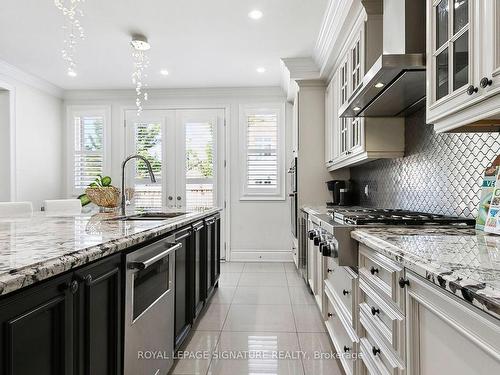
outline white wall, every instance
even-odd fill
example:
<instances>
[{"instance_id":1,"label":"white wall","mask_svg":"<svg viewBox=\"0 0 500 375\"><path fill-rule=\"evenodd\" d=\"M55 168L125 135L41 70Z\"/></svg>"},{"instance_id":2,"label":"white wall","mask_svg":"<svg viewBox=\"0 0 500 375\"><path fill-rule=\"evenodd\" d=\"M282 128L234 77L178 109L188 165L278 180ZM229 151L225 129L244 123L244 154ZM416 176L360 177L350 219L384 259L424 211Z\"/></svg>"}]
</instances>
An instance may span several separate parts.
<instances>
[{"instance_id":1,"label":"white wall","mask_svg":"<svg viewBox=\"0 0 500 375\"><path fill-rule=\"evenodd\" d=\"M231 146L226 150L226 158L230 167L230 181L225 185L229 187L230 199L227 203L230 215L230 241L232 254L255 253L256 249L270 259L276 256L276 250L279 256L283 256L283 251L287 252L284 257L288 258L291 246L290 239L290 217L288 201L266 202L240 202L240 181L239 158L240 154L238 126L240 104L246 104L278 102L285 103L285 98L280 88L229 88L225 89L191 89L149 90L150 99L144 109L200 108L226 108L227 132L230 138L225 143ZM111 105L112 129L112 147L110 175L115 182L120 180L120 165L125 155L124 114L124 109L134 109L135 98L133 90L101 90L99 91L66 91L65 96L65 105ZM285 167L290 163L287 159Z\"/></svg>"},{"instance_id":2,"label":"white wall","mask_svg":"<svg viewBox=\"0 0 500 375\"><path fill-rule=\"evenodd\" d=\"M10 175L11 171L10 142L10 108L9 91L3 90L0 86L0 161L0 201L10 201L10 188L11 180Z\"/></svg>"},{"instance_id":3,"label":"white wall","mask_svg":"<svg viewBox=\"0 0 500 375\"><path fill-rule=\"evenodd\" d=\"M10 97L13 102L12 108L14 113L11 117L12 121L13 157L10 164L14 170L13 179L13 190L11 195L15 201L32 201L35 209L39 209L43 200L63 197L63 168L62 151L63 147L62 126L62 92L56 87L36 77L30 75L12 66L0 61L0 86L9 90Z\"/></svg>"}]
</instances>

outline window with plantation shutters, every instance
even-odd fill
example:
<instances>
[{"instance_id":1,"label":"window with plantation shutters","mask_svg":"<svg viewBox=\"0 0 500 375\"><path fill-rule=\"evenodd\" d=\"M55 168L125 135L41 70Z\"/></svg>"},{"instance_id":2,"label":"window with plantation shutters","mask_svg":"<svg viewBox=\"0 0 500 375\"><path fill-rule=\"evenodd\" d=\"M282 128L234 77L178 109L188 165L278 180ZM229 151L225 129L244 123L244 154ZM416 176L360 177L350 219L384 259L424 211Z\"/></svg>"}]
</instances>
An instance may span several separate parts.
<instances>
[{"instance_id":1,"label":"window with plantation shutters","mask_svg":"<svg viewBox=\"0 0 500 375\"><path fill-rule=\"evenodd\" d=\"M185 147L186 157L186 208L189 210L194 210L214 207L215 200L214 193L214 159L215 149L214 138L215 124L210 122L186 122L185 127L186 143Z\"/></svg>"},{"instance_id":2,"label":"window with plantation shutters","mask_svg":"<svg viewBox=\"0 0 500 375\"><path fill-rule=\"evenodd\" d=\"M144 162L141 160L135 160L135 170L134 187L133 191L127 192L133 200L135 207L140 209L157 208L162 207L162 134L162 126L160 122L135 123L134 135L134 139L136 154L143 156L149 161L157 181L155 184L151 183L149 173Z\"/></svg>"},{"instance_id":3,"label":"window with plantation shutters","mask_svg":"<svg viewBox=\"0 0 500 375\"><path fill-rule=\"evenodd\" d=\"M245 107L243 110L241 135L245 146L244 159L242 184L243 186L242 199L284 199L283 174L283 135L282 112L280 107L261 108L255 107Z\"/></svg>"},{"instance_id":4,"label":"window with plantation shutters","mask_svg":"<svg viewBox=\"0 0 500 375\"><path fill-rule=\"evenodd\" d=\"M105 109L71 110L69 107L68 112L69 115L68 120L70 128L69 134L71 138L69 145L70 155L68 159L71 166L69 169L70 183L70 190L74 196L83 192L89 184L93 182L97 176L106 174L107 149L106 144L107 139L106 134L106 128L108 121L108 116Z\"/></svg>"}]
</instances>

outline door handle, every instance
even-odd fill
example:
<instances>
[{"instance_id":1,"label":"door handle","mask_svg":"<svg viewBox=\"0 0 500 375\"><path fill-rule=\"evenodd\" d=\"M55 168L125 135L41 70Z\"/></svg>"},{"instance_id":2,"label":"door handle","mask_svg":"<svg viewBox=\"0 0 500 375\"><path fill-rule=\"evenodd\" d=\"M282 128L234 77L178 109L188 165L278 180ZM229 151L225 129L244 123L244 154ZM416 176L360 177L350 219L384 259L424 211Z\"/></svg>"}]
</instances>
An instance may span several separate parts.
<instances>
[{"instance_id":1,"label":"door handle","mask_svg":"<svg viewBox=\"0 0 500 375\"><path fill-rule=\"evenodd\" d=\"M154 256L143 261L136 261L128 263L127 267L130 269L136 269L143 270L147 268L153 264L169 255L170 253L174 252L182 247L182 243L178 243L173 246L172 246L158 254Z\"/></svg>"}]
</instances>

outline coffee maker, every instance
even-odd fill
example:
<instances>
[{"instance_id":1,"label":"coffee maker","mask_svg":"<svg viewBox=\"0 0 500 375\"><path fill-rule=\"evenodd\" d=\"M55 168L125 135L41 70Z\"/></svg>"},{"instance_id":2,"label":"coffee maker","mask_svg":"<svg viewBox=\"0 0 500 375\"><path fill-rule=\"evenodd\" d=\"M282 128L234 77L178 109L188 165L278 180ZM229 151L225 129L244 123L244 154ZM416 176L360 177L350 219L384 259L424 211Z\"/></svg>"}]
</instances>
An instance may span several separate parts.
<instances>
[{"instance_id":1,"label":"coffee maker","mask_svg":"<svg viewBox=\"0 0 500 375\"><path fill-rule=\"evenodd\" d=\"M351 204L351 190L349 181L341 180L333 180L326 182L328 189L332 192L333 202L327 202L327 207L336 206L345 206Z\"/></svg>"}]
</instances>

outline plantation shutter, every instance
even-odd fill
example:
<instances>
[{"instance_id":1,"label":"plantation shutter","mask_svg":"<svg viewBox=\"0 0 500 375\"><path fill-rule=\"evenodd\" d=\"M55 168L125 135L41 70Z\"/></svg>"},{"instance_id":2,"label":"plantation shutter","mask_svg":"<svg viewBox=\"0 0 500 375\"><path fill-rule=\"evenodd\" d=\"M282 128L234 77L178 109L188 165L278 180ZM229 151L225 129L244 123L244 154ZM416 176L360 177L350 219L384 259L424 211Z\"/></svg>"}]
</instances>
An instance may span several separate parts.
<instances>
[{"instance_id":1,"label":"plantation shutter","mask_svg":"<svg viewBox=\"0 0 500 375\"><path fill-rule=\"evenodd\" d=\"M257 193L275 192L278 186L278 117L277 113L253 113L246 116L247 126L247 164L246 183L248 191L253 191Z\"/></svg>"},{"instance_id":2,"label":"plantation shutter","mask_svg":"<svg viewBox=\"0 0 500 375\"><path fill-rule=\"evenodd\" d=\"M160 208L162 205L162 187L161 183L162 173L162 129L160 123L135 123L134 138L136 153L144 157L151 163L152 169L157 180L156 184L151 183L149 173L145 163L141 160L136 160L135 165L134 193L133 197L136 208Z\"/></svg>"},{"instance_id":3,"label":"plantation shutter","mask_svg":"<svg viewBox=\"0 0 500 375\"><path fill-rule=\"evenodd\" d=\"M186 209L193 210L214 207L214 124L210 122L188 122L185 124L186 140Z\"/></svg>"},{"instance_id":4,"label":"plantation shutter","mask_svg":"<svg viewBox=\"0 0 500 375\"><path fill-rule=\"evenodd\" d=\"M103 174L104 164L104 116L75 116L74 119L74 184L73 186L75 191L82 191L91 183L95 180L97 176Z\"/></svg>"}]
</instances>

